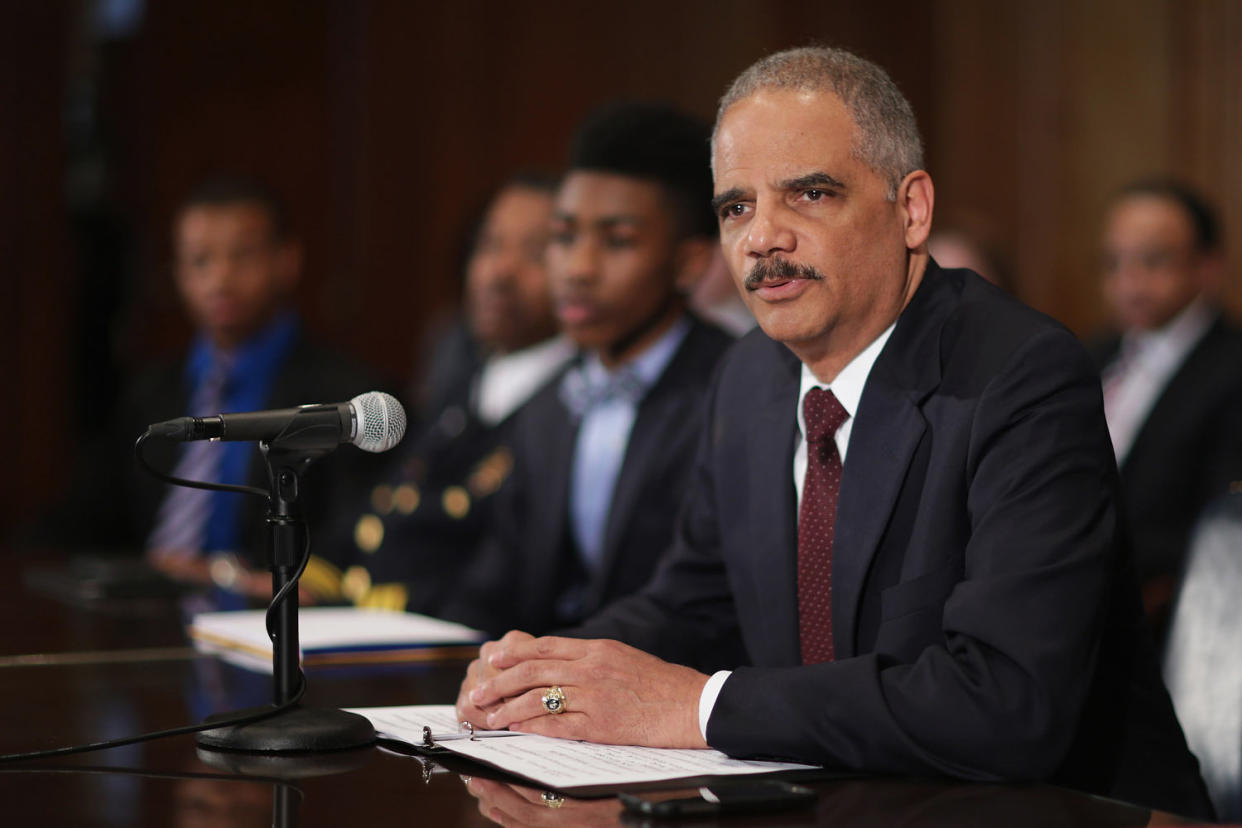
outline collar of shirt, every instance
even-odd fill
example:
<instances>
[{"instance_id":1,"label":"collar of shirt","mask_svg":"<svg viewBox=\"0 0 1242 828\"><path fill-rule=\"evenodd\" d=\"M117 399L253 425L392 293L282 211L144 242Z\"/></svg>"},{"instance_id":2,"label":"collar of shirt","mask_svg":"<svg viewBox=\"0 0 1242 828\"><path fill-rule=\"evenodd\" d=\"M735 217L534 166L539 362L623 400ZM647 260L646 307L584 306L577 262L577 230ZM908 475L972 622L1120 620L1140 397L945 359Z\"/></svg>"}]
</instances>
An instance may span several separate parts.
<instances>
[{"instance_id":1,"label":"collar of shirt","mask_svg":"<svg viewBox=\"0 0 1242 828\"><path fill-rule=\"evenodd\" d=\"M1197 299L1161 329L1148 332L1131 332L1124 335L1117 357L1104 371L1104 412L1117 463L1124 463L1152 409L1170 381L1191 351L1207 332L1215 317L1215 310L1204 299Z\"/></svg>"},{"instance_id":2,"label":"collar of shirt","mask_svg":"<svg viewBox=\"0 0 1242 828\"><path fill-rule=\"evenodd\" d=\"M815 388L830 390L845 409L849 417L836 433L835 438L842 465L844 465L849 437L865 384L875 362L895 327L894 322L847 365L830 384L821 383L804 363L801 368L800 390L797 405L797 419L799 450L803 458L803 470L805 466L805 453L802 449L802 439L805 432L805 423L803 413L803 402L809 391ZM797 475L796 481L800 491L801 475Z\"/></svg>"},{"instance_id":3,"label":"collar of shirt","mask_svg":"<svg viewBox=\"0 0 1242 828\"><path fill-rule=\"evenodd\" d=\"M1123 335L1122 350L1133 353L1131 367L1140 366L1145 373L1159 375L1166 374L1181 363L1210 326L1214 316L1211 306L1202 298L1197 298L1162 328L1152 331L1133 331Z\"/></svg>"},{"instance_id":4,"label":"collar of shirt","mask_svg":"<svg viewBox=\"0 0 1242 828\"><path fill-rule=\"evenodd\" d=\"M573 357L575 351L572 342L563 336L558 336L515 352L489 357L479 373L473 395L476 413L481 421L488 425L495 425L504 420L520 407L562 367Z\"/></svg>"},{"instance_id":5,"label":"collar of shirt","mask_svg":"<svg viewBox=\"0 0 1242 828\"><path fill-rule=\"evenodd\" d=\"M587 386L593 388L605 384L613 375L622 370L630 372L636 379L645 395L660 377L690 329L690 319L683 315L657 340L641 353L624 365L610 371L605 367L597 354L591 353L585 355L580 369Z\"/></svg>"},{"instance_id":6,"label":"collar of shirt","mask_svg":"<svg viewBox=\"0 0 1242 828\"><path fill-rule=\"evenodd\" d=\"M224 391L225 411L242 411L259 409L266 404L272 380L296 338L299 327L297 315L290 310L281 313L266 327L250 339L236 347L231 354L234 360L230 378ZM217 349L205 336L199 334L189 355L186 372L189 388L196 388L203 380L215 357ZM308 400L299 402L313 403L326 401Z\"/></svg>"}]
</instances>

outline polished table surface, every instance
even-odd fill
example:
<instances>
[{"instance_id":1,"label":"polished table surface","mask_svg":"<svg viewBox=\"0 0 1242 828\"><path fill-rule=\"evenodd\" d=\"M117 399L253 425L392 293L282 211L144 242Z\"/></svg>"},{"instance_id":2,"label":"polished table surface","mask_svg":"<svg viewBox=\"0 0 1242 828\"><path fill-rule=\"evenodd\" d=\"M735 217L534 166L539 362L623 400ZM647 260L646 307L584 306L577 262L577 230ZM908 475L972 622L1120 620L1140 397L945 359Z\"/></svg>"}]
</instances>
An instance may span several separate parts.
<instances>
[{"instance_id":1,"label":"polished table surface","mask_svg":"<svg viewBox=\"0 0 1242 828\"><path fill-rule=\"evenodd\" d=\"M585 800L552 798L550 808L541 792L459 759L450 768L380 749L296 759L237 756L200 751L188 735L57 759L0 764L0 817L5 825L313 826L375 824L412 825L640 825L642 821L625 814L616 798ZM194 599L149 599L87 604L59 599L27 587L16 576L0 589L0 704L4 709L0 753L18 753L108 739L189 724L207 715L268 702L271 677L247 672L191 650L184 633L184 619ZM1127 826L1183 824L1175 817L1043 785L982 785L933 780L859 778L817 782L818 802L813 810L693 820L689 825L876 826ZM310 672L307 704L337 707L451 702L465 668L463 661L366 671ZM12 571L18 573L39 562L9 554Z\"/></svg>"}]
</instances>

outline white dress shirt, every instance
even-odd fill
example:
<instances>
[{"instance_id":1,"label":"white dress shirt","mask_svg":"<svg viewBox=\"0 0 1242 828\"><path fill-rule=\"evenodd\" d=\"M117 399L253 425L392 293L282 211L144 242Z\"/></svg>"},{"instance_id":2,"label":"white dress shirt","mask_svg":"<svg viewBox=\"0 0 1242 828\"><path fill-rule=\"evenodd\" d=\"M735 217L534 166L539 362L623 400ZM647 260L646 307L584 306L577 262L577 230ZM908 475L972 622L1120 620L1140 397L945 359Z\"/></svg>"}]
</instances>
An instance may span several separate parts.
<instances>
[{"instance_id":1,"label":"white dress shirt","mask_svg":"<svg viewBox=\"0 0 1242 828\"><path fill-rule=\"evenodd\" d=\"M604 366L597 353L587 353L580 368L586 386L602 390L620 372L627 371L635 386L629 393L611 394L593 401L581 415L572 461L570 493L570 528L582 562L592 574L602 565L605 530L617 480L623 464L641 400L661 377L691 329L689 318L683 316L640 354L611 371Z\"/></svg>"},{"instance_id":2,"label":"white dress shirt","mask_svg":"<svg viewBox=\"0 0 1242 828\"><path fill-rule=\"evenodd\" d=\"M798 507L800 511L805 476L808 460L804 432L803 401L811 389L820 388L832 391L849 416L834 435L843 470L853 421L867 380L876 360L895 328L895 321L848 364L831 383L823 384L804 363L801 368L800 391L797 404L797 442L792 470ZM717 698L731 671L724 670L712 675L704 687L699 700L699 725L703 739L707 740L707 725Z\"/></svg>"},{"instance_id":3,"label":"white dress shirt","mask_svg":"<svg viewBox=\"0 0 1242 828\"><path fill-rule=\"evenodd\" d=\"M1207 332L1213 320L1213 311L1203 299L1196 299L1160 330L1128 332L1124 335L1117 358L1103 372L1104 403L1106 420L1118 465L1124 461L1151 410L1169 382L1195 346Z\"/></svg>"},{"instance_id":4,"label":"white dress shirt","mask_svg":"<svg viewBox=\"0 0 1242 828\"><path fill-rule=\"evenodd\" d=\"M569 361L577 351L574 345L566 336L558 336L545 341L511 353L489 357L481 369L474 390L475 409L480 421L489 426L500 423L533 396L535 392Z\"/></svg>"}]
</instances>

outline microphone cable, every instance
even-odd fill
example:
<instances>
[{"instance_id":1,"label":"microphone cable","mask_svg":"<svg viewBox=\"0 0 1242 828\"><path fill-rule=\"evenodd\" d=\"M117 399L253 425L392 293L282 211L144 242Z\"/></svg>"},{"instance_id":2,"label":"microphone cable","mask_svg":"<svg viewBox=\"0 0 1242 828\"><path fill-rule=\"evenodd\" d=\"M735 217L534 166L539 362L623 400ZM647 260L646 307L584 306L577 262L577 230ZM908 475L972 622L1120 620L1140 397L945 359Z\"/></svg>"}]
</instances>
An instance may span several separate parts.
<instances>
[{"instance_id":1,"label":"microphone cable","mask_svg":"<svg viewBox=\"0 0 1242 828\"><path fill-rule=\"evenodd\" d=\"M299 663L298 672L298 688L290 699L280 704L273 704L269 709L208 723L189 725L127 737L73 746L36 751L0 755L0 763L57 757L119 747L174 736L254 723L277 715L296 706L305 694L307 683L304 671ZM144 443L151 433L149 429L135 443L135 453L141 467L159 479L175 484L195 488L238 492L268 498L270 493L258 487L210 483L186 480L162 473L149 465L143 455ZM265 614L265 625L267 633L274 647L278 637L274 628L274 612L291 590L296 587L308 564L310 556L310 533L305 533L302 557L296 574L272 597Z\"/></svg>"},{"instance_id":2,"label":"microphone cable","mask_svg":"<svg viewBox=\"0 0 1242 828\"><path fill-rule=\"evenodd\" d=\"M182 726L138 735L79 745L35 751L0 755L0 763L57 757L108 749L180 735L190 734L220 728L250 724L272 717L296 706L304 695L307 683L304 672L299 666L299 686L292 698L269 709L208 723ZM271 613L275 603L274 598L267 615L268 636L275 642L271 624Z\"/></svg>"},{"instance_id":3,"label":"microphone cable","mask_svg":"<svg viewBox=\"0 0 1242 828\"><path fill-rule=\"evenodd\" d=\"M153 435L149 427L137 440L134 447L134 451L137 462L142 469L159 480L175 485L192 488L239 493L261 497L266 500L271 494L265 489L253 486L216 483L190 480L173 476L157 469L150 465L144 455L145 441Z\"/></svg>"}]
</instances>

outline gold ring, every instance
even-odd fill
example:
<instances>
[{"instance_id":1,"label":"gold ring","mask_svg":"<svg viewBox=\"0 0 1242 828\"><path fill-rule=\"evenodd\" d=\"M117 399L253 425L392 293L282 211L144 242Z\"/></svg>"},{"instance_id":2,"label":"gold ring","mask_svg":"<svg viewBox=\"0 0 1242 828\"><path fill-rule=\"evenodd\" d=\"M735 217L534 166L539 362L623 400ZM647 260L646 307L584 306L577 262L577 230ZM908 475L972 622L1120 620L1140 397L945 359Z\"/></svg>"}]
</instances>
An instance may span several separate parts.
<instances>
[{"instance_id":1,"label":"gold ring","mask_svg":"<svg viewBox=\"0 0 1242 828\"><path fill-rule=\"evenodd\" d=\"M562 807L565 801L564 797L552 791L544 791L541 795L541 799L544 805L550 808L557 809Z\"/></svg>"},{"instance_id":2,"label":"gold ring","mask_svg":"<svg viewBox=\"0 0 1242 828\"><path fill-rule=\"evenodd\" d=\"M546 711L551 714L560 714L565 711L566 703L566 697L560 686L551 686L542 697L542 703Z\"/></svg>"}]
</instances>

